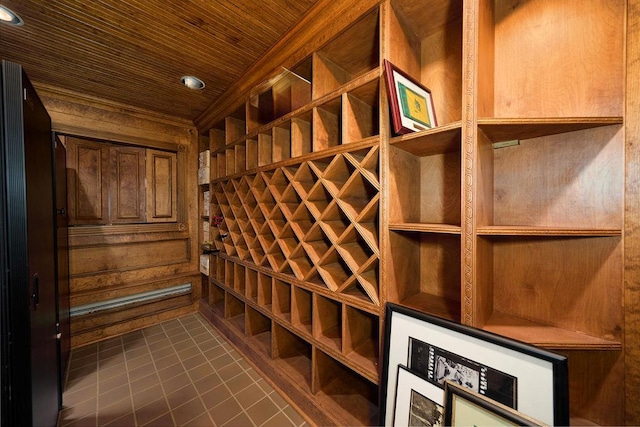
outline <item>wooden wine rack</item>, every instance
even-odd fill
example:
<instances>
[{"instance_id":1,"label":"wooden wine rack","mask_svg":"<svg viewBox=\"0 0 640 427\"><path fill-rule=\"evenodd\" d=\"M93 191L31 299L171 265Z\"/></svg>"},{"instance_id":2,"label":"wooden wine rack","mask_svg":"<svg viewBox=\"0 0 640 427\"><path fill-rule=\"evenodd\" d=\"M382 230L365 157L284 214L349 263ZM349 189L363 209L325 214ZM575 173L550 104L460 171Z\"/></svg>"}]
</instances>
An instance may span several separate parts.
<instances>
[{"instance_id":1,"label":"wooden wine rack","mask_svg":"<svg viewBox=\"0 0 640 427\"><path fill-rule=\"evenodd\" d=\"M224 217L224 223L217 229L213 239L220 250L227 255L262 266L336 293L363 300L368 304L379 305L378 263L379 259L378 222L379 183L378 178L378 146L368 148L267 171L213 184L213 192L216 201L214 214Z\"/></svg>"},{"instance_id":2,"label":"wooden wine rack","mask_svg":"<svg viewBox=\"0 0 640 427\"><path fill-rule=\"evenodd\" d=\"M625 323L625 266L635 262L626 250L627 230L634 229L623 209L626 192L625 155L631 148L625 137L625 1L585 0L585 4L547 0L426 0L332 2L317 18L323 25L296 28L294 34L306 43L301 50L282 43L271 54L285 63L273 63L271 75L254 69L244 83L261 75L265 82L236 93L236 105L224 100L214 117L204 125L210 136L199 149L211 151L211 181L200 188L211 195L210 221L222 217L219 227L210 226L209 236L220 253L211 256L209 277L203 276L203 312L313 419L320 424L377 424L378 377L384 304L390 301L568 355L572 423L624 424L626 412L632 414L630 389L638 389L632 371L637 331ZM381 62L388 60L432 91L438 127L394 137ZM348 6L358 11L358 18L343 22Z\"/></svg>"}]
</instances>

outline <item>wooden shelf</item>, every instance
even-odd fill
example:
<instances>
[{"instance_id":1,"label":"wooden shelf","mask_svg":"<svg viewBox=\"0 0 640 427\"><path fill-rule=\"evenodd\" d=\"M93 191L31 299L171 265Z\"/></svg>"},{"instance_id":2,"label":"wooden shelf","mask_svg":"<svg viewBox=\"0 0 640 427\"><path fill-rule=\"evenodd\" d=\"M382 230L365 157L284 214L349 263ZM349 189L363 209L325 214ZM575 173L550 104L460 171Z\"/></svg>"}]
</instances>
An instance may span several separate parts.
<instances>
[{"instance_id":1,"label":"wooden shelf","mask_svg":"<svg viewBox=\"0 0 640 427\"><path fill-rule=\"evenodd\" d=\"M419 232L426 233L442 233L460 235L461 233L461 228L459 225L441 224L413 223L389 223L389 229L395 231Z\"/></svg>"},{"instance_id":2,"label":"wooden shelf","mask_svg":"<svg viewBox=\"0 0 640 427\"><path fill-rule=\"evenodd\" d=\"M458 121L424 131L411 133L395 137L390 139L390 144L414 155L421 157L427 156L460 150L461 142L461 122Z\"/></svg>"},{"instance_id":3,"label":"wooden shelf","mask_svg":"<svg viewBox=\"0 0 640 427\"><path fill-rule=\"evenodd\" d=\"M341 364L321 351L315 349L315 356L317 367L314 377L315 398L319 400L321 405L325 405L333 411L335 416L341 420L341 425L377 425L378 419L378 395L376 386L362 377L349 371Z\"/></svg>"},{"instance_id":4,"label":"wooden shelf","mask_svg":"<svg viewBox=\"0 0 640 427\"><path fill-rule=\"evenodd\" d=\"M620 125L624 122L622 117L569 117L565 118L478 118L478 126L491 141L496 142L518 139L527 139L595 128L603 126Z\"/></svg>"},{"instance_id":5,"label":"wooden shelf","mask_svg":"<svg viewBox=\"0 0 640 427\"><path fill-rule=\"evenodd\" d=\"M517 226L485 226L478 227L477 234L488 236L531 236L570 237L574 236L579 237L605 237L618 236L622 235L622 229L586 229L564 228Z\"/></svg>"},{"instance_id":6,"label":"wooden shelf","mask_svg":"<svg viewBox=\"0 0 640 427\"><path fill-rule=\"evenodd\" d=\"M306 342L278 324L274 324L273 358L276 365L296 383L305 388L306 390L311 391L312 379L312 346Z\"/></svg>"},{"instance_id":7,"label":"wooden shelf","mask_svg":"<svg viewBox=\"0 0 640 427\"><path fill-rule=\"evenodd\" d=\"M588 335L535 322L501 313L494 312L482 329L484 330L548 349L573 350L609 350L618 351L622 350L622 343L610 340L594 337Z\"/></svg>"},{"instance_id":8,"label":"wooden shelf","mask_svg":"<svg viewBox=\"0 0 640 427\"><path fill-rule=\"evenodd\" d=\"M291 70L247 92L217 118L211 144L211 217L225 217L220 227L211 227L211 238L221 252L213 267L217 281L207 289L210 307L230 320L221 320L266 358L278 378L281 372L339 425L377 424L378 366L384 302L391 302L538 346L569 354L572 423L624 424L625 412L619 384L629 388L625 347L634 328L626 321L625 288L629 214L625 210L629 146L625 134L625 31L626 3L588 0L586 5L548 0L465 2L461 0L390 0L362 11L362 16L326 38L323 29L308 35L318 43L282 67ZM381 61L388 60L432 91L438 127L394 137Z\"/></svg>"}]
</instances>

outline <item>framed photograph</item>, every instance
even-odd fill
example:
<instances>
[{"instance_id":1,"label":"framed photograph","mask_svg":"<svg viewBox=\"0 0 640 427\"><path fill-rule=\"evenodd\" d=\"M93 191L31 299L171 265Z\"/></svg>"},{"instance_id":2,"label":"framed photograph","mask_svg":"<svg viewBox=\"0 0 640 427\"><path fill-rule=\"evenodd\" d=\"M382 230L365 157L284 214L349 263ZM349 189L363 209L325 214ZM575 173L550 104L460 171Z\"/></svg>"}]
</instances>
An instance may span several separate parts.
<instances>
[{"instance_id":1,"label":"framed photograph","mask_svg":"<svg viewBox=\"0 0 640 427\"><path fill-rule=\"evenodd\" d=\"M545 426L547 425L507 406L496 402L468 388L448 380L445 382L444 411L444 425L454 427L460 427L473 425L510 426Z\"/></svg>"},{"instance_id":2,"label":"framed photograph","mask_svg":"<svg viewBox=\"0 0 640 427\"><path fill-rule=\"evenodd\" d=\"M452 381L485 397L550 425L569 425L568 380L567 361L566 357L537 347L391 303L386 303L385 330L380 389L380 425L394 425L396 397L405 392L399 389L399 365L429 383L432 397L439 390L440 400L436 402L443 406L445 381Z\"/></svg>"},{"instance_id":3,"label":"framed photograph","mask_svg":"<svg viewBox=\"0 0 640 427\"><path fill-rule=\"evenodd\" d=\"M417 426L432 427L443 426L444 416L444 408L442 404L442 390L434 386L422 377L408 370L407 366L399 365L397 371L398 385L396 389L394 421L394 426Z\"/></svg>"},{"instance_id":4,"label":"framed photograph","mask_svg":"<svg viewBox=\"0 0 640 427\"><path fill-rule=\"evenodd\" d=\"M397 134L402 134L430 129L437 126L436 117L432 97L430 90L423 86L417 81L388 61L384 61L387 88L393 124L393 131Z\"/></svg>"}]
</instances>

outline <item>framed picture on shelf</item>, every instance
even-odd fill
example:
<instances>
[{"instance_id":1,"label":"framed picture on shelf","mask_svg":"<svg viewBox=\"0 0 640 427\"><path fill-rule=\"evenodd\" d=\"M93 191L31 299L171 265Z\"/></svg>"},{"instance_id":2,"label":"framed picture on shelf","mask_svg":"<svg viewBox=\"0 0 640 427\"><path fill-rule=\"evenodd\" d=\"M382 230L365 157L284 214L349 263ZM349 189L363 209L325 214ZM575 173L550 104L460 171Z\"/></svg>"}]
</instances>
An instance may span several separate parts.
<instances>
[{"instance_id":1,"label":"framed picture on shelf","mask_svg":"<svg viewBox=\"0 0 640 427\"><path fill-rule=\"evenodd\" d=\"M380 385L380 425L393 425L396 412L396 396L403 396L407 393L399 388L408 382L400 383L401 365L417 377L424 379L423 390L429 390L428 396L436 397L435 403L444 406L444 389L446 381L452 381L485 397L550 425L569 425L567 357L537 347L391 303L386 303L384 347Z\"/></svg>"},{"instance_id":2,"label":"framed picture on shelf","mask_svg":"<svg viewBox=\"0 0 640 427\"><path fill-rule=\"evenodd\" d=\"M444 418L444 408L442 404L442 390L434 386L422 377L408 370L407 366L398 365L397 370L397 377L398 385L396 389L394 420L394 426L422 426L429 427L442 426Z\"/></svg>"},{"instance_id":3,"label":"framed picture on shelf","mask_svg":"<svg viewBox=\"0 0 640 427\"><path fill-rule=\"evenodd\" d=\"M509 426L545 426L547 425L539 421L509 407L496 402L468 388L451 381L446 381L444 390L445 394L444 399L444 425L454 427L460 427L474 425Z\"/></svg>"},{"instance_id":4,"label":"framed picture on shelf","mask_svg":"<svg viewBox=\"0 0 640 427\"><path fill-rule=\"evenodd\" d=\"M397 134L403 134L416 131L428 130L437 126L436 117L432 98L431 91L407 74L388 61L384 60L386 83L393 124L393 131Z\"/></svg>"}]
</instances>

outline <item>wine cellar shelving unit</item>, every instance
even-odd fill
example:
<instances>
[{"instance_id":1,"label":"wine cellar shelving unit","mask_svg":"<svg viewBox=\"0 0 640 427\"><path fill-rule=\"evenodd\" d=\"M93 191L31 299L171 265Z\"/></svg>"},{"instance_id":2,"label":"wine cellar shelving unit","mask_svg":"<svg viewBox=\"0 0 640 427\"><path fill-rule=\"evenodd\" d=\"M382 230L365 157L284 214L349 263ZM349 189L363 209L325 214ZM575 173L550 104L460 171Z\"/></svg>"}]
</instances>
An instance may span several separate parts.
<instances>
[{"instance_id":1,"label":"wine cellar shelving unit","mask_svg":"<svg viewBox=\"0 0 640 427\"><path fill-rule=\"evenodd\" d=\"M585 0L588 6L550 0L513 0L441 1L389 0L380 3L304 59L255 88L209 130L199 149L210 152L210 180L200 186L201 204L207 190L212 204L203 219L216 254L210 254L208 275L203 275L203 311L273 376L284 389L308 399L331 423L351 425L377 423L379 363L385 301L393 302L569 355L572 423L623 424L624 408L617 384L624 383L623 243L625 2ZM387 59L432 90L438 127L397 137L392 134L382 61Z\"/></svg>"}]
</instances>

